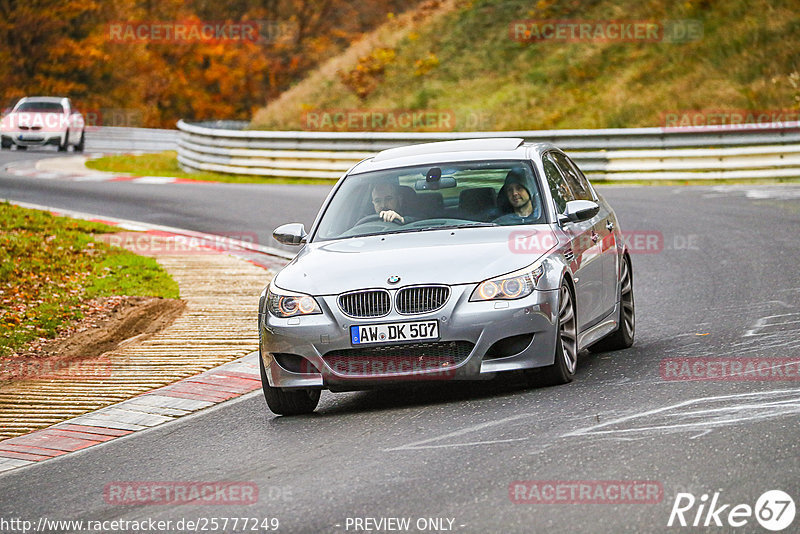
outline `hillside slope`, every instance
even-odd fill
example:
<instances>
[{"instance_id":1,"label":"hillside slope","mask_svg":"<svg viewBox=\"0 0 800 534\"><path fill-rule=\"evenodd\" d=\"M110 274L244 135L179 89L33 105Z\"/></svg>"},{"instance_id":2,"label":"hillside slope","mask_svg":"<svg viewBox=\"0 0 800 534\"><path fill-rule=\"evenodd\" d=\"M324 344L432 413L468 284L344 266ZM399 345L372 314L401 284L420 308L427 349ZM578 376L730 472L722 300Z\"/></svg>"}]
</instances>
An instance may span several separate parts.
<instances>
[{"instance_id":1,"label":"hillside slope","mask_svg":"<svg viewBox=\"0 0 800 534\"><path fill-rule=\"evenodd\" d=\"M797 1L735 0L721 1L557 0L485 0L465 1L435 2L413 22L397 17L323 66L254 115L252 127L260 129L297 130L317 128L307 122L307 112L339 110L444 110L455 117L455 130L493 130L661 126L670 112L721 110L730 116L740 110L797 110L800 106L800 16ZM668 39L620 41L587 38L572 42L556 39L522 42L511 37L512 22L568 20L603 26L605 21L650 21L674 28L691 27L703 34L683 42Z\"/></svg>"}]
</instances>

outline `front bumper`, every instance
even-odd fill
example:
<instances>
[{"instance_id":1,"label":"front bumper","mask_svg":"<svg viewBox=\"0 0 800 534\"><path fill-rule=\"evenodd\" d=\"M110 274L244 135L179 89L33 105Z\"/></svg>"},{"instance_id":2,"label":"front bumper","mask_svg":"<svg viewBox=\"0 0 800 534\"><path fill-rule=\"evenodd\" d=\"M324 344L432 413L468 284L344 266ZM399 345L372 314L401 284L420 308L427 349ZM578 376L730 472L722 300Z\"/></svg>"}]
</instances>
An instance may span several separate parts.
<instances>
[{"instance_id":1,"label":"front bumper","mask_svg":"<svg viewBox=\"0 0 800 534\"><path fill-rule=\"evenodd\" d=\"M7 132L2 132L2 141L9 142L19 146L35 146L54 145L58 146L62 145L65 137L65 133L61 132L23 131Z\"/></svg>"},{"instance_id":2,"label":"front bumper","mask_svg":"<svg viewBox=\"0 0 800 534\"><path fill-rule=\"evenodd\" d=\"M264 312L263 305L259 312L260 352L270 386L284 388L328 388L334 390L363 389L382 385L437 380L473 380L493 377L496 372L534 368L553 365L557 330L558 290L535 291L523 299L508 301L468 302L475 285L451 286L451 295L446 305L435 312L410 316L393 312L386 316L373 319L354 319L343 314L336 305L336 296L317 297L323 314L289 318L279 318ZM352 346L349 326L426 320L435 319L439 321L439 340L431 342Z\"/></svg>"}]
</instances>

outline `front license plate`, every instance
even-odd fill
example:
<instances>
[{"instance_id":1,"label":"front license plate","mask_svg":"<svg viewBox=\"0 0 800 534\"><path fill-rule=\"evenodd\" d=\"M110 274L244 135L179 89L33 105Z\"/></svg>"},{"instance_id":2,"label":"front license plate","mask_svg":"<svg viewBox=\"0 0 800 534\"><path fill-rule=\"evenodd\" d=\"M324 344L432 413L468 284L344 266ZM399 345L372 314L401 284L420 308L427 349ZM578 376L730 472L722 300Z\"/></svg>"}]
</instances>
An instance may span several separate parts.
<instances>
[{"instance_id":1,"label":"front license plate","mask_svg":"<svg viewBox=\"0 0 800 534\"><path fill-rule=\"evenodd\" d=\"M356 345L378 343L395 342L436 339L439 337L438 320L427 320L429 321L395 323L391 323L368 325L354 325L350 327L351 331L351 344Z\"/></svg>"}]
</instances>

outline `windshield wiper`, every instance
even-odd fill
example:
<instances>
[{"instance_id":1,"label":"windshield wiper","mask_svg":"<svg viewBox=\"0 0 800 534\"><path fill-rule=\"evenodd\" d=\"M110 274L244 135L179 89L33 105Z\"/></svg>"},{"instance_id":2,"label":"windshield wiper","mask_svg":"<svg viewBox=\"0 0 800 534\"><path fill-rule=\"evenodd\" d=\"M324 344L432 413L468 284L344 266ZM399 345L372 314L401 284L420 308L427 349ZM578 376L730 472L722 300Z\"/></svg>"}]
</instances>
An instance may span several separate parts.
<instances>
[{"instance_id":1,"label":"windshield wiper","mask_svg":"<svg viewBox=\"0 0 800 534\"><path fill-rule=\"evenodd\" d=\"M473 223L467 223L451 225L431 226L408 228L399 227L399 229L373 233L360 234L349 236L339 236L342 237L369 237L392 234L420 232L433 230L450 229L477 227L495 227L501 225L494 223L475 222Z\"/></svg>"},{"instance_id":2,"label":"windshield wiper","mask_svg":"<svg viewBox=\"0 0 800 534\"><path fill-rule=\"evenodd\" d=\"M381 235L387 234L408 233L419 232L434 229L438 229L438 227L419 227L415 228L403 228L396 230L387 231L380 234Z\"/></svg>"},{"instance_id":3,"label":"windshield wiper","mask_svg":"<svg viewBox=\"0 0 800 534\"><path fill-rule=\"evenodd\" d=\"M496 223L486 222L474 222L472 223L466 223L451 225L436 226L428 227L428 229L454 229L458 228L481 227L491 227L500 226Z\"/></svg>"},{"instance_id":4,"label":"windshield wiper","mask_svg":"<svg viewBox=\"0 0 800 534\"><path fill-rule=\"evenodd\" d=\"M490 227L501 226L495 223L488 223L477 222L473 223L468 223L449 225L433 226L429 226L410 228L401 228L383 233L387 234L408 233L417 232L438 230L447 229L452 229L476 227Z\"/></svg>"}]
</instances>

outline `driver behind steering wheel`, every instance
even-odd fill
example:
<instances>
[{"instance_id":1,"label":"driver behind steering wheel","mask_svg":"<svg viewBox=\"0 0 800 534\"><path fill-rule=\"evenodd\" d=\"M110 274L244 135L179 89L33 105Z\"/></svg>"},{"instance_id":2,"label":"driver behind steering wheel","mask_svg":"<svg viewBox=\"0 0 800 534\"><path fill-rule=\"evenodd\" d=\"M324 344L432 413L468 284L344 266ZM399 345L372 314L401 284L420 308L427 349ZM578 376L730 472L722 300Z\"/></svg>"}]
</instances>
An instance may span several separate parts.
<instances>
[{"instance_id":1,"label":"driver behind steering wheel","mask_svg":"<svg viewBox=\"0 0 800 534\"><path fill-rule=\"evenodd\" d=\"M399 214L404 209L401 193L399 187L392 183L377 183L372 190L372 201L375 212L385 222L395 222L403 225L407 219Z\"/></svg>"}]
</instances>

